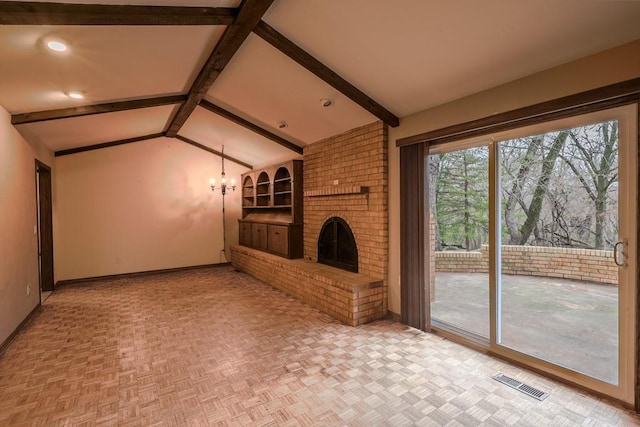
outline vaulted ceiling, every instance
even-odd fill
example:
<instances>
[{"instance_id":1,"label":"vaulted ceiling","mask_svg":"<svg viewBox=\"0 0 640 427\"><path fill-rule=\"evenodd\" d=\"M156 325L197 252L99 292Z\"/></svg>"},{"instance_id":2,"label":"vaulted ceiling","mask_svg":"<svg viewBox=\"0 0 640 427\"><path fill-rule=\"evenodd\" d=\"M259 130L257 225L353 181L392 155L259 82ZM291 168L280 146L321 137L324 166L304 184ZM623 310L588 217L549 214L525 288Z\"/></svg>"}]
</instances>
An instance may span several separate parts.
<instances>
[{"instance_id":1,"label":"vaulted ceiling","mask_svg":"<svg viewBox=\"0 0 640 427\"><path fill-rule=\"evenodd\" d=\"M640 38L640 2L618 1L548 0L513 1L509 0L397 0L138 0L133 4L119 0L69 0L65 3L0 1L0 104L12 114L12 121L25 138L41 142L60 155L167 135L217 154L224 144L226 156L246 166L261 165L298 156L305 145L379 119L395 127L402 117ZM64 55L48 51L43 44L51 36L65 41L71 50ZM70 99L67 93L80 90L85 99ZM321 104L325 99L333 101L329 108Z\"/></svg>"}]
</instances>

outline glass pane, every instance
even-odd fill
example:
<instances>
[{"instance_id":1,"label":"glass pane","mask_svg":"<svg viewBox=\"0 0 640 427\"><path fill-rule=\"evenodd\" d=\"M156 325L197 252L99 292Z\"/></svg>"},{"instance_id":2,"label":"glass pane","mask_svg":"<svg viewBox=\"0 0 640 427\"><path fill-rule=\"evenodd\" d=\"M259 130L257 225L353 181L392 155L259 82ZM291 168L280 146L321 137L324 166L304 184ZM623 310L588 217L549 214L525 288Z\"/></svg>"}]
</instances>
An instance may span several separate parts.
<instances>
[{"instance_id":1,"label":"glass pane","mask_svg":"<svg viewBox=\"0 0 640 427\"><path fill-rule=\"evenodd\" d=\"M429 190L431 263L431 314L432 320L487 338L489 337L489 294L488 209L488 148L484 146L429 156Z\"/></svg>"},{"instance_id":2,"label":"glass pane","mask_svg":"<svg viewBox=\"0 0 640 427\"><path fill-rule=\"evenodd\" d=\"M501 318L499 341L502 345L613 384L618 384L618 269L613 260L613 248L618 239L618 121L610 121L500 142L501 200L501 274L500 278Z\"/></svg>"}]
</instances>

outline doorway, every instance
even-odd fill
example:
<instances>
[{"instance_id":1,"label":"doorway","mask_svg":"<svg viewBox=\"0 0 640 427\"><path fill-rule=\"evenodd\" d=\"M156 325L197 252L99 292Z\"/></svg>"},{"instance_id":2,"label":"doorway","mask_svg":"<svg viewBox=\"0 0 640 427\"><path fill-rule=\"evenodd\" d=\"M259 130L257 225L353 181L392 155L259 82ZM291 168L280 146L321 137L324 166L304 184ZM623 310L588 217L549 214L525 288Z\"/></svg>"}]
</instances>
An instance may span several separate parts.
<instances>
[{"instance_id":1,"label":"doorway","mask_svg":"<svg viewBox=\"0 0 640 427\"><path fill-rule=\"evenodd\" d=\"M553 121L433 147L428 157L430 175L428 188L430 244L431 284L430 305L432 328L485 348L490 351L633 404L636 272L637 154L636 105L631 105Z\"/></svg>"},{"instance_id":2,"label":"doorway","mask_svg":"<svg viewBox=\"0 0 640 427\"><path fill-rule=\"evenodd\" d=\"M52 218L52 195L51 168L38 160L35 161L36 183L37 212L38 220L37 219L38 248L39 285L41 303L54 289L53 241Z\"/></svg>"}]
</instances>

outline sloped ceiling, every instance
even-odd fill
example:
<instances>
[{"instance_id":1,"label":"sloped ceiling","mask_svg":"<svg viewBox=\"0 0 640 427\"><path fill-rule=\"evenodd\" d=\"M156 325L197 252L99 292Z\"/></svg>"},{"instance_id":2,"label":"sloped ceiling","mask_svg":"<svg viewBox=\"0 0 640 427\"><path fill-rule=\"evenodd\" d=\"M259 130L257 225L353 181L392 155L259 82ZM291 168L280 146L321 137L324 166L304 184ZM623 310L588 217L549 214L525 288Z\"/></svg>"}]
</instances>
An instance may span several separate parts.
<instances>
[{"instance_id":1,"label":"sloped ceiling","mask_svg":"<svg viewBox=\"0 0 640 427\"><path fill-rule=\"evenodd\" d=\"M14 123L27 139L36 139L61 155L161 135L175 136L215 152L225 146L225 155L245 164L257 166L299 156L305 145L381 118L394 127L404 116L640 38L640 2L617 1L545 0L514 1L508 0L452 0L404 0L400 3L378 0L215 0L201 1L137 0L134 6L122 0L64 1L68 4L111 5L112 9L72 9L49 2L0 2L0 104L13 115ZM51 53L42 44L51 35L67 41L72 51L64 56ZM71 100L65 93L81 90L84 100ZM330 99L334 104L326 109L319 100ZM174 5L182 9L161 9Z\"/></svg>"}]
</instances>

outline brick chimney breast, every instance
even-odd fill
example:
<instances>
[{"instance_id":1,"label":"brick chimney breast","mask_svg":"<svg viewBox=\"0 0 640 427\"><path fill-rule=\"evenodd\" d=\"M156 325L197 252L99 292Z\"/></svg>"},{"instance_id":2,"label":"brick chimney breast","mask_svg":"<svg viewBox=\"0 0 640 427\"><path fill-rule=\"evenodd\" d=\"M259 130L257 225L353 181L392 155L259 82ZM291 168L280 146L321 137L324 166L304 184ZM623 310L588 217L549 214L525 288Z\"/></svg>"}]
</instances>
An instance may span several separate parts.
<instances>
[{"instance_id":1,"label":"brick chimney breast","mask_svg":"<svg viewBox=\"0 0 640 427\"><path fill-rule=\"evenodd\" d=\"M339 217L349 225L356 241L358 252L358 273L383 280L385 313L387 308L387 280L389 243L388 228L388 133L386 125L379 121L309 145L304 148L304 258L310 260L318 260L318 239L323 225L330 217Z\"/></svg>"}]
</instances>

